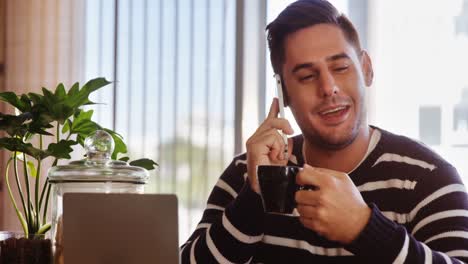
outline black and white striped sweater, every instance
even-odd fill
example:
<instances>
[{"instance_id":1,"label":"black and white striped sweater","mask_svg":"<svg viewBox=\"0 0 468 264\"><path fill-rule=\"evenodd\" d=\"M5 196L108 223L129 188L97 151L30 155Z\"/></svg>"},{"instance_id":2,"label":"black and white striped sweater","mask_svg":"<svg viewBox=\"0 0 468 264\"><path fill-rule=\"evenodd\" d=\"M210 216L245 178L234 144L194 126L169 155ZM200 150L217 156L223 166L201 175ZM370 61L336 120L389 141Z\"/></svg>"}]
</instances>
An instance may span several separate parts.
<instances>
[{"instance_id":1,"label":"black and white striped sweater","mask_svg":"<svg viewBox=\"0 0 468 264\"><path fill-rule=\"evenodd\" d=\"M251 190L246 181L246 154L236 157L221 176L209 197L208 202L201 221L192 235L181 248L181 263L394 263L453 263L468 262L468 195L455 169L440 157L426 147L410 139L376 128L373 134L375 144L371 146L365 159L349 175L373 211L369 222L357 239L348 246L327 240L301 225L297 217L264 213L260 196ZM300 147L295 147L288 165L302 166L304 162ZM302 136L295 136L293 146L302 146L303 140Z\"/></svg>"}]
</instances>

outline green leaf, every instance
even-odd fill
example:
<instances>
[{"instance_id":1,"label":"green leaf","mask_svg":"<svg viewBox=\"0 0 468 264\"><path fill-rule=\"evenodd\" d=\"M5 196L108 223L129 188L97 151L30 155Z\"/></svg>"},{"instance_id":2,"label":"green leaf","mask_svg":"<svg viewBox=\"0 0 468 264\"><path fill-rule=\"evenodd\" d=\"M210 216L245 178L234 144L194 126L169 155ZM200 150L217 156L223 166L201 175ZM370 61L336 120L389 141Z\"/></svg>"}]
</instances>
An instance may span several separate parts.
<instances>
[{"instance_id":1,"label":"green leaf","mask_svg":"<svg viewBox=\"0 0 468 264\"><path fill-rule=\"evenodd\" d=\"M47 153L39 149L35 148L32 144L28 143L24 143L21 139L17 138L0 138L0 148L4 148L9 150L12 151L22 152L27 154L33 157L38 160L42 160L43 158L47 157Z\"/></svg>"},{"instance_id":2,"label":"green leaf","mask_svg":"<svg viewBox=\"0 0 468 264\"><path fill-rule=\"evenodd\" d=\"M29 161L27 161L27 166L29 170L29 175L30 175L34 178L36 178L37 174L37 170L33 162Z\"/></svg>"},{"instance_id":3,"label":"green leaf","mask_svg":"<svg viewBox=\"0 0 468 264\"><path fill-rule=\"evenodd\" d=\"M75 109L67 104L67 96L63 84L59 84L54 94L49 90L45 88L42 88L43 95L42 99L38 104L37 110L39 114L48 114L44 117L51 119L49 122L57 121L62 124L74 113Z\"/></svg>"},{"instance_id":4,"label":"green leaf","mask_svg":"<svg viewBox=\"0 0 468 264\"><path fill-rule=\"evenodd\" d=\"M159 166L157 163L150 159L144 158L142 159L140 159L132 161L129 164L133 166L136 166L144 168L148 170L152 170Z\"/></svg>"},{"instance_id":5,"label":"green leaf","mask_svg":"<svg viewBox=\"0 0 468 264\"><path fill-rule=\"evenodd\" d=\"M3 92L1 93L0 94L0 100L4 101L10 104L15 107L22 112L29 110L30 106L25 102L19 98L18 97L14 92Z\"/></svg>"},{"instance_id":6,"label":"green leaf","mask_svg":"<svg viewBox=\"0 0 468 264\"><path fill-rule=\"evenodd\" d=\"M78 128L84 123L86 123L86 121L91 121L92 116L94 111L92 110L85 111L80 109L78 109L75 113L71 124L71 128L72 132L76 130Z\"/></svg>"},{"instance_id":7,"label":"green leaf","mask_svg":"<svg viewBox=\"0 0 468 264\"><path fill-rule=\"evenodd\" d=\"M73 114L74 110L72 107L68 106L65 102L67 95L64 85L61 82L57 87L54 94L53 98L49 98L50 100L54 102L54 104L50 105L49 106L49 110L52 110L52 114L59 123L62 124L66 121L67 118Z\"/></svg>"},{"instance_id":8,"label":"green leaf","mask_svg":"<svg viewBox=\"0 0 468 264\"><path fill-rule=\"evenodd\" d=\"M31 111L33 116L32 121L29 125L29 132L38 134L47 135L53 135L48 132L45 130L53 127L51 124L54 120L47 108L42 105L34 105Z\"/></svg>"},{"instance_id":9,"label":"green leaf","mask_svg":"<svg viewBox=\"0 0 468 264\"><path fill-rule=\"evenodd\" d=\"M54 93L53 93L46 88L44 87L42 87L43 96L43 100L49 104L47 105L51 105L56 102Z\"/></svg>"},{"instance_id":10,"label":"green leaf","mask_svg":"<svg viewBox=\"0 0 468 264\"><path fill-rule=\"evenodd\" d=\"M31 109L31 102L32 102L30 98L25 94L22 94L20 98L20 101L26 106L24 110L21 110L17 108L19 110L22 112L30 111Z\"/></svg>"},{"instance_id":11,"label":"green leaf","mask_svg":"<svg viewBox=\"0 0 468 264\"><path fill-rule=\"evenodd\" d=\"M72 87L70 89L68 93L68 96L73 96L78 93L79 89L79 83L77 82L75 83L74 83Z\"/></svg>"},{"instance_id":12,"label":"green leaf","mask_svg":"<svg viewBox=\"0 0 468 264\"><path fill-rule=\"evenodd\" d=\"M29 142L32 138L34 135L33 133L29 132L27 132L24 136L23 141L25 142Z\"/></svg>"},{"instance_id":13,"label":"green leaf","mask_svg":"<svg viewBox=\"0 0 468 264\"><path fill-rule=\"evenodd\" d=\"M35 178L37 175L37 170L34 163L31 161L27 161L26 164L28 168L29 175ZM22 162L26 161L25 160L25 156L24 153L20 152L16 152L16 158Z\"/></svg>"},{"instance_id":14,"label":"green leaf","mask_svg":"<svg viewBox=\"0 0 468 264\"><path fill-rule=\"evenodd\" d=\"M126 152L127 154L127 147L123 140L119 135L115 134L111 134L113 138L115 143L115 147L113 152L111 156L112 159L116 159L119 153L125 154Z\"/></svg>"},{"instance_id":15,"label":"green leaf","mask_svg":"<svg viewBox=\"0 0 468 264\"><path fill-rule=\"evenodd\" d=\"M60 123L62 126L68 118L73 114L73 108L70 107L59 103L59 104L52 106L52 113L54 113L54 119Z\"/></svg>"},{"instance_id":16,"label":"green leaf","mask_svg":"<svg viewBox=\"0 0 468 264\"><path fill-rule=\"evenodd\" d=\"M22 138L26 133L28 129L28 124L24 124L33 118L33 117L31 113L27 112L16 116L17 115L6 115L2 113L0 113L0 130L2 130L6 131L9 135L13 137L17 136Z\"/></svg>"},{"instance_id":17,"label":"green leaf","mask_svg":"<svg viewBox=\"0 0 468 264\"><path fill-rule=\"evenodd\" d=\"M46 151L49 156L52 156L58 159L70 159L71 157L69 154L74 150L70 147L75 144L76 146L77 142L73 140L61 140L57 143L50 143Z\"/></svg>"},{"instance_id":18,"label":"green leaf","mask_svg":"<svg viewBox=\"0 0 468 264\"><path fill-rule=\"evenodd\" d=\"M77 108L82 106L89 102L90 102L88 96L93 92L111 83L104 78L97 78L89 81L78 91L74 90L73 93L69 92L67 99L65 103L69 106L73 108Z\"/></svg>"},{"instance_id":19,"label":"green leaf","mask_svg":"<svg viewBox=\"0 0 468 264\"><path fill-rule=\"evenodd\" d=\"M48 223L43 225L38 229L37 234L39 235L44 234L51 229L51 223Z\"/></svg>"},{"instance_id":20,"label":"green leaf","mask_svg":"<svg viewBox=\"0 0 468 264\"><path fill-rule=\"evenodd\" d=\"M43 96L34 96L33 102L34 101L38 103L36 105L44 107L46 111L39 111L39 113L47 113L49 116L44 116L45 120L52 119L48 122L57 121L61 124L64 124L78 109L80 107L90 102L88 96L94 91L110 83L103 78L97 78L92 80L91 80L80 89L78 83L75 83L67 94L62 83L58 85L54 93L45 88L42 88Z\"/></svg>"},{"instance_id":21,"label":"green leaf","mask_svg":"<svg viewBox=\"0 0 468 264\"><path fill-rule=\"evenodd\" d=\"M32 100L33 104L35 104L36 105L41 103L43 99L43 96L39 94L35 93L31 93L33 92L29 93L28 94L29 98Z\"/></svg>"},{"instance_id":22,"label":"green leaf","mask_svg":"<svg viewBox=\"0 0 468 264\"><path fill-rule=\"evenodd\" d=\"M109 129L104 128L103 130L104 130L109 133L113 137L115 145L114 151L113 152L111 156L112 159L117 159L118 154L121 153L127 153L127 147L123 140L122 136L114 131Z\"/></svg>"},{"instance_id":23,"label":"green leaf","mask_svg":"<svg viewBox=\"0 0 468 264\"><path fill-rule=\"evenodd\" d=\"M83 105L89 106L90 105L98 105L96 104L102 105L106 105L103 103L99 103L93 102L89 100Z\"/></svg>"},{"instance_id":24,"label":"green leaf","mask_svg":"<svg viewBox=\"0 0 468 264\"><path fill-rule=\"evenodd\" d=\"M74 119L75 121L86 120L91 120L92 116L94 112L94 110L90 110L86 111L80 109L75 113L75 117Z\"/></svg>"},{"instance_id":25,"label":"green leaf","mask_svg":"<svg viewBox=\"0 0 468 264\"><path fill-rule=\"evenodd\" d=\"M31 111L33 118L32 122L30 126L33 128L41 129L45 129L53 127L51 124L52 122L56 121L56 120L49 109L45 106L41 104L37 104L39 105L34 105Z\"/></svg>"},{"instance_id":26,"label":"green leaf","mask_svg":"<svg viewBox=\"0 0 468 264\"><path fill-rule=\"evenodd\" d=\"M70 119L67 119L65 123L62 128L62 134L67 133L70 129L72 122Z\"/></svg>"},{"instance_id":27,"label":"green leaf","mask_svg":"<svg viewBox=\"0 0 468 264\"><path fill-rule=\"evenodd\" d=\"M73 121L70 124L70 133L78 135L80 139L85 138L93 132L99 129L101 129L101 126L91 120L92 114L93 114L93 110L83 111L85 110L79 110L75 113ZM77 141L81 144L82 144L80 140Z\"/></svg>"},{"instance_id":28,"label":"green leaf","mask_svg":"<svg viewBox=\"0 0 468 264\"><path fill-rule=\"evenodd\" d=\"M65 88L63 84L61 82L57 87L55 91L55 94L54 94L56 98L56 100L60 101L64 100L67 94L65 90Z\"/></svg>"},{"instance_id":29,"label":"green leaf","mask_svg":"<svg viewBox=\"0 0 468 264\"><path fill-rule=\"evenodd\" d=\"M51 136L52 136L54 135L50 133L45 130L38 128L30 127L29 131L32 133L37 134ZM50 127L52 127L51 125Z\"/></svg>"},{"instance_id":30,"label":"green leaf","mask_svg":"<svg viewBox=\"0 0 468 264\"><path fill-rule=\"evenodd\" d=\"M126 162L128 162L129 158L130 157L122 157L118 159L118 160Z\"/></svg>"},{"instance_id":31,"label":"green leaf","mask_svg":"<svg viewBox=\"0 0 468 264\"><path fill-rule=\"evenodd\" d=\"M79 134L78 134L76 138L77 142L82 146L84 147L84 141L86 137Z\"/></svg>"},{"instance_id":32,"label":"green leaf","mask_svg":"<svg viewBox=\"0 0 468 264\"><path fill-rule=\"evenodd\" d=\"M102 128L96 123L90 120L82 120L81 122L77 123L75 127L73 128L72 129L73 133L76 133L86 137L93 132Z\"/></svg>"}]
</instances>

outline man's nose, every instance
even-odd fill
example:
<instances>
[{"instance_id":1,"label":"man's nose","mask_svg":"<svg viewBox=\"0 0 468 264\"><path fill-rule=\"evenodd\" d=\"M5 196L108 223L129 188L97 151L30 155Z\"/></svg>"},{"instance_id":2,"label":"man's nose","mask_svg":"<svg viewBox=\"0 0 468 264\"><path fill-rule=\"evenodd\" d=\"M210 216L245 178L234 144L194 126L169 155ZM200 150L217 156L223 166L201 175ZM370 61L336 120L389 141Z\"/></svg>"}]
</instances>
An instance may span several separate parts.
<instances>
[{"instance_id":1,"label":"man's nose","mask_svg":"<svg viewBox=\"0 0 468 264\"><path fill-rule=\"evenodd\" d=\"M320 87L319 96L324 97L328 97L338 92L338 87L336 86L334 78L330 71L326 70L320 74Z\"/></svg>"}]
</instances>

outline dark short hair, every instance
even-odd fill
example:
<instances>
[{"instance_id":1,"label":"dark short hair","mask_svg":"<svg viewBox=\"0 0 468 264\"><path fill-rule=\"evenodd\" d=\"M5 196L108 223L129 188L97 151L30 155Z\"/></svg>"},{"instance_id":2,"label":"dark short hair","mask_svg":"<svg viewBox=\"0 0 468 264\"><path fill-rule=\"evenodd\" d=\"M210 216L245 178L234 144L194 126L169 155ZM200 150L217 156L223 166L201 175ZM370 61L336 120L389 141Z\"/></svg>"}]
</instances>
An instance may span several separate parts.
<instances>
[{"instance_id":1,"label":"dark short hair","mask_svg":"<svg viewBox=\"0 0 468 264\"><path fill-rule=\"evenodd\" d=\"M354 26L348 18L337 10L332 4L325 0L298 0L288 6L279 14L277 18L266 27L268 34L267 38L270 51L270 59L275 73L281 74L281 68L285 61L285 51L284 47L286 37L290 34L307 27L319 24L330 24L335 25L342 30L348 42L359 52L361 48L359 37Z\"/></svg>"}]
</instances>

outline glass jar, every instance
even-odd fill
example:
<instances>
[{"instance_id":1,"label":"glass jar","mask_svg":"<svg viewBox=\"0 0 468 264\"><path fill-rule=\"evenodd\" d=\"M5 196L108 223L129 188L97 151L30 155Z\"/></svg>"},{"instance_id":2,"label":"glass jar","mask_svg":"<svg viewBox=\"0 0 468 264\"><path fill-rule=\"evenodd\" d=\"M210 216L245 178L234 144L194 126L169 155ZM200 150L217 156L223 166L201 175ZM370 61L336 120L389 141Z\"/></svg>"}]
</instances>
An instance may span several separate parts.
<instances>
[{"instance_id":1,"label":"glass jar","mask_svg":"<svg viewBox=\"0 0 468 264\"><path fill-rule=\"evenodd\" d=\"M55 263L63 263L59 260L63 257L62 232L63 196L67 192L80 193L144 193L144 184L148 182L149 175L148 171L140 167L130 166L127 162L114 160L111 159L115 143L110 134L102 130L98 130L85 139L84 145L86 152L86 159L71 162L67 165L52 167L48 173L48 180L51 185L51 212L52 216L51 227L51 238L55 253L56 259Z\"/></svg>"}]
</instances>

